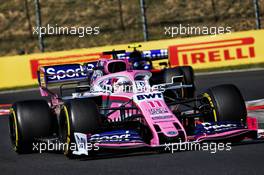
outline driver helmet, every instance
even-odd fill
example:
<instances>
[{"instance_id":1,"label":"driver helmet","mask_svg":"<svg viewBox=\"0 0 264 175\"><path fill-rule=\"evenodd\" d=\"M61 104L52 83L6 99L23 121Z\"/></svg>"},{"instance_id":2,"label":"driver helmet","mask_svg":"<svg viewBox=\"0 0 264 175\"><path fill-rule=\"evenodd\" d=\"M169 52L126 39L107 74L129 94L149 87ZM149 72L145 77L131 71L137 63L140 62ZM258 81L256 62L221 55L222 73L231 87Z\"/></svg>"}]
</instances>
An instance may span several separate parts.
<instances>
[{"instance_id":1,"label":"driver helmet","mask_svg":"<svg viewBox=\"0 0 264 175\"><path fill-rule=\"evenodd\" d=\"M127 92L131 92L133 87L132 84L132 82L126 77L120 77L114 84L115 88L115 92L116 90L118 91Z\"/></svg>"}]
</instances>

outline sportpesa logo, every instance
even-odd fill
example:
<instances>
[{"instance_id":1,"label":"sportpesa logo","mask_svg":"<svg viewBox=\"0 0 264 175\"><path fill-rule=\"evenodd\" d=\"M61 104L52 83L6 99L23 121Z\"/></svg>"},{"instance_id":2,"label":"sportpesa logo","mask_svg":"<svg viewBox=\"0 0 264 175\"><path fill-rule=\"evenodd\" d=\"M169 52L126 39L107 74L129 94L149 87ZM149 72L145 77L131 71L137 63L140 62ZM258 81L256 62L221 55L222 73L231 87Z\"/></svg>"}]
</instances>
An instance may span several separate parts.
<instances>
[{"instance_id":1,"label":"sportpesa logo","mask_svg":"<svg viewBox=\"0 0 264 175\"><path fill-rule=\"evenodd\" d=\"M88 137L89 142L95 143L108 142L126 142L131 141L130 138L133 139L140 139L139 135L136 133L132 131L126 130L116 130L118 131L107 132L103 132L105 133L90 135L92 136ZM133 138L130 137L133 135Z\"/></svg>"},{"instance_id":2,"label":"sportpesa logo","mask_svg":"<svg viewBox=\"0 0 264 175\"><path fill-rule=\"evenodd\" d=\"M92 70L94 66L93 64L88 64L85 66L84 66L77 64L72 64L70 65L65 65L53 66L45 67L45 71L47 78L48 81L50 82L55 81L59 81L77 79L82 79L87 77L88 72Z\"/></svg>"}]
</instances>

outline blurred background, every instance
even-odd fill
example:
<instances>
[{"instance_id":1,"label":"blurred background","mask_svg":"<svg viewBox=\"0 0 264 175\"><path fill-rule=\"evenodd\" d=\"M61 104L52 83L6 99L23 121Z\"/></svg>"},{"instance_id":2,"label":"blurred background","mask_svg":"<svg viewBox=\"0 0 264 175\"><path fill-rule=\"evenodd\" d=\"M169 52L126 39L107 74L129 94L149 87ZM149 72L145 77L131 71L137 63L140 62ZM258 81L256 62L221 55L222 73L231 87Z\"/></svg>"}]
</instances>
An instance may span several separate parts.
<instances>
[{"instance_id":1,"label":"blurred background","mask_svg":"<svg viewBox=\"0 0 264 175\"><path fill-rule=\"evenodd\" d=\"M64 0L0 0L0 56L6 55L27 54L40 52L38 36L33 33L33 27L37 27L37 21L40 19L42 27L48 24L55 26L79 27L96 26L100 27L100 35L87 35L82 38L72 35L47 35L43 37L45 52L52 51L56 51L99 46L151 40L166 39L171 38L163 33L165 33L164 27L181 25L200 26L228 26L232 27L232 32L239 31L253 30L257 28L263 28L264 22L263 14L264 10L264 0L162 0ZM147 35L147 39L144 35L143 18L145 12L145 24ZM256 1L259 5L259 19L256 19ZM255 25L257 20L261 21L259 26ZM190 37L187 35L181 35L177 37ZM37 18L38 14L40 18Z\"/></svg>"}]
</instances>

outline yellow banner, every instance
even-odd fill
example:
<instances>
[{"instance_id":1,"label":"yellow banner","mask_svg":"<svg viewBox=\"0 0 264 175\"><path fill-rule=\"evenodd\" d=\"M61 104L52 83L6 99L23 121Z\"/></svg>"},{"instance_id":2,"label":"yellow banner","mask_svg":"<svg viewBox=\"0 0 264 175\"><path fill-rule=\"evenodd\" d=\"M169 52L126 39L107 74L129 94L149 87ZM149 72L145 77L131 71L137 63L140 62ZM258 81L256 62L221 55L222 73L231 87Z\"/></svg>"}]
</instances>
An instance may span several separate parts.
<instances>
[{"instance_id":1,"label":"yellow banner","mask_svg":"<svg viewBox=\"0 0 264 175\"><path fill-rule=\"evenodd\" d=\"M206 36L178 39L170 39L138 43L142 45L141 50L164 49L168 49L170 66L192 65L194 69L212 68L237 65L263 63L264 61L264 30L259 30L257 31L250 31L214 36ZM128 44L121 45L116 45L84 49L55 52L51 52L27 55L19 56L12 56L0 57L0 88L6 88L33 85L37 84L36 71L40 65L44 65L67 64L94 61L98 59L103 51L120 50L122 49L127 50ZM157 69L160 61L153 62Z\"/></svg>"}]
</instances>

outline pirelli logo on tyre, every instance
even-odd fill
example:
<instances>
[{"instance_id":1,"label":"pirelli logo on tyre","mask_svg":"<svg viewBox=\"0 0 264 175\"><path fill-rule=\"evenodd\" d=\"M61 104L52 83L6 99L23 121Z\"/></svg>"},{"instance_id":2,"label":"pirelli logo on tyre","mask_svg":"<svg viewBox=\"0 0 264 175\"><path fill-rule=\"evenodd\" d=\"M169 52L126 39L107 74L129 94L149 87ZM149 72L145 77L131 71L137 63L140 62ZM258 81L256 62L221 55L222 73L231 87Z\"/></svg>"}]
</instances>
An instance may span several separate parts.
<instances>
[{"instance_id":1,"label":"pirelli logo on tyre","mask_svg":"<svg viewBox=\"0 0 264 175\"><path fill-rule=\"evenodd\" d=\"M171 66L173 67L181 65L191 65L195 68L219 67L219 63L223 63L227 66L234 62L241 63L242 60L246 61L246 60L250 61L256 57L256 53L254 43L255 45L255 39L252 37L244 37L242 38L231 39L212 41L187 44L178 45L170 46L169 49L169 57Z\"/></svg>"}]
</instances>

